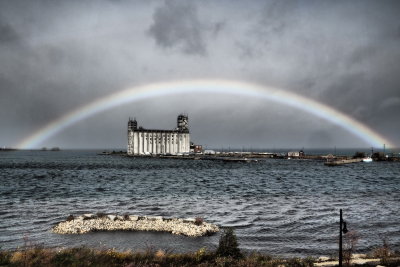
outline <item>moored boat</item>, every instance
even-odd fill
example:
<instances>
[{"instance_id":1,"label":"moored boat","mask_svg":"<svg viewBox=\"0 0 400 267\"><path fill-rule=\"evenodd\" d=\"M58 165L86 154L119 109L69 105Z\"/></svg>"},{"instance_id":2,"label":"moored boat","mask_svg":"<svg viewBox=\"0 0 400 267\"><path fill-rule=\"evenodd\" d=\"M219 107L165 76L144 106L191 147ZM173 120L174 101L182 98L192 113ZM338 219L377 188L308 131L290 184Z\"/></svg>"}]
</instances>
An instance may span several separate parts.
<instances>
[{"instance_id":1,"label":"moored boat","mask_svg":"<svg viewBox=\"0 0 400 267\"><path fill-rule=\"evenodd\" d=\"M365 157L365 159L364 157L362 161L365 162L372 162L373 161L371 157Z\"/></svg>"}]
</instances>

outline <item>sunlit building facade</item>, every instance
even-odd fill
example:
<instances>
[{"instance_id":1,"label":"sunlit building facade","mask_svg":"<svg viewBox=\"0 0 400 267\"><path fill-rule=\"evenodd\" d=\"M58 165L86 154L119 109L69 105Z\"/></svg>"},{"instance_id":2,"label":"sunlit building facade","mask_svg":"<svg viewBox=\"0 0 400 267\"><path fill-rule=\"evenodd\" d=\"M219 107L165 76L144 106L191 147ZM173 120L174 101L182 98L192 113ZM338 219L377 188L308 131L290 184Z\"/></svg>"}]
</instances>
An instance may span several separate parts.
<instances>
[{"instance_id":1,"label":"sunlit building facade","mask_svg":"<svg viewBox=\"0 0 400 267\"><path fill-rule=\"evenodd\" d=\"M186 154L190 152L190 137L188 121L188 116L182 114L177 117L177 127L173 130L160 130L146 129L138 126L136 119L129 119L128 124L128 142L127 151L128 155L162 155L169 154L173 155Z\"/></svg>"}]
</instances>

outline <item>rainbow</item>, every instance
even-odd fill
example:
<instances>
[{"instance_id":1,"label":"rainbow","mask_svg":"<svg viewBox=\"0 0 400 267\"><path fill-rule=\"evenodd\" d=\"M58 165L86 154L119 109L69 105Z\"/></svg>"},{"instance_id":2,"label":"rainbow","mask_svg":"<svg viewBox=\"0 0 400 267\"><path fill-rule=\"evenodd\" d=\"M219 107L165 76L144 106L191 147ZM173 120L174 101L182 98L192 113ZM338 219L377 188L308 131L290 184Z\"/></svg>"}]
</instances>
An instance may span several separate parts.
<instances>
[{"instance_id":1,"label":"rainbow","mask_svg":"<svg viewBox=\"0 0 400 267\"><path fill-rule=\"evenodd\" d=\"M348 131L361 139L371 146L380 147L384 144L388 147L394 147L391 143L379 134L360 122L329 106L306 97L293 93L275 88L263 86L246 82L227 80L186 80L181 81L174 81L154 83L137 86L108 95L76 109L49 123L17 144L16 147L22 149L27 149L36 148L46 140L58 133L62 130L80 121L96 114L124 104L154 97L179 94L200 93L213 93L237 95L257 98L284 104L304 111L333 123Z\"/></svg>"}]
</instances>

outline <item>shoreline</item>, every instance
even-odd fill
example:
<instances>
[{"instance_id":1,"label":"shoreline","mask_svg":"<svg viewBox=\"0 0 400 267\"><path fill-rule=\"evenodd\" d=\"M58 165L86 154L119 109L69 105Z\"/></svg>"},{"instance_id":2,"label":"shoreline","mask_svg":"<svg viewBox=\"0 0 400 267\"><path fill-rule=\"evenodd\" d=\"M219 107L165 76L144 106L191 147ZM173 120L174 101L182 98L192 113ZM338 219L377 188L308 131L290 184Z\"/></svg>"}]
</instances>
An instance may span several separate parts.
<instances>
[{"instance_id":1,"label":"shoreline","mask_svg":"<svg viewBox=\"0 0 400 267\"><path fill-rule=\"evenodd\" d=\"M318 267L331 267L338 266L338 260L327 257L288 257L272 256L256 252L252 252L243 254L239 250L237 255L233 254L222 254L217 250L210 251L205 248L201 248L196 251L188 253L176 253L150 247L144 250L134 251L130 250L120 251L113 248L107 248L97 249L84 246L78 247L64 247L52 248L41 246L26 245L24 247L13 250L8 250L0 249L0 264L3 266L82 266L82 261L89 266L203 266L201 267L210 266L274 266L289 267L298 266L309 267L313 266ZM353 254L350 262L350 266L363 266L367 267L386 266L399 266L400 262L400 258L397 254L386 258L369 257L364 254Z\"/></svg>"},{"instance_id":2,"label":"shoreline","mask_svg":"<svg viewBox=\"0 0 400 267\"><path fill-rule=\"evenodd\" d=\"M282 153L260 152L216 152L213 154L206 154L202 153L181 155L151 155L153 154L145 155L128 155L126 151L112 152L103 151L97 155L114 156L119 156L131 158L148 158L167 159L190 160L204 160L229 161L241 162L245 160L248 162L255 162L258 160L272 159L295 160L300 160L331 161L343 161L354 160L354 162L361 162L364 157L356 157L348 155L316 154L304 155L283 155ZM372 158L376 162L400 162L400 157L393 157L386 157Z\"/></svg>"}]
</instances>

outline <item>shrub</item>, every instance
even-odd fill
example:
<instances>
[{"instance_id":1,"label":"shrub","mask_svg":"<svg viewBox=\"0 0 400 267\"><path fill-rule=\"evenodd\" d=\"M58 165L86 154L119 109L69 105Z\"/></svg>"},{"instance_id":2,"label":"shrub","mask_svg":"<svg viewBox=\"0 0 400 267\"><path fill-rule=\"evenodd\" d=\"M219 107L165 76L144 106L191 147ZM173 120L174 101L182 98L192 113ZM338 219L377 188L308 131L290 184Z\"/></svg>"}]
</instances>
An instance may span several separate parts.
<instances>
[{"instance_id":1,"label":"shrub","mask_svg":"<svg viewBox=\"0 0 400 267\"><path fill-rule=\"evenodd\" d=\"M15 251L11 257L10 262L17 266L49 266L50 264L50 260L52 256L52 251L49 249L45 249L39 246L36 246L31 248L27 248L21 251Z\"/></svg>"},{"instance_id":2,"label":"shrub","mask_svg":"<svg viewBox=\"0 0 400 267\"><path fill-rule=\"evenodd\" d=\"M389 257L390 257L392 253L386 238L384 239L383 240L383 246L378 248L374 250L373 255L375 257L380 259L380 263L383 265L387 266L389 262Z\"/></svg>"},{"instance_id":3,"label":"shrub","mask_svg":"<svg viewBox=\"0 0 400 267\"><path fill-rule=\"evenodd\" d=\"M0 251L0 266L8 266L10 264L11 254L5 251Z\"/></svg>"},{"instance_id":4,"label":"shrub","mask_svg":"<svg viewBox=\"0 0 400 267\"><path fill-rule=\"evenodd\" d=\"M226 257L230 257L238 259L238 258L242 258L243 256L239 249L237 239L232 228L225 228L224 231L221 236L219 241L219 245L217 249L216 254L219 256Z\"/></svg>"},{"instance_id":5,"label":"shrub","mask_svg":"<svg viewBox=\"0 0 400 267\"><path fill-rule=\"evenodd\" d=\"M351 262L352 256L354 252L359 239L359 235L358 234L356 231L351 231L344 235L343 253L343 257L344 265L347 266L351 266Z\"/></svg>"},{"instance_id":6,"label":"shrub","mask_svg":"<svg viewBox=\"0 0 400 267\"><path fill-rule=\"evenodd\" d=\"M310 258L312 257L308 257L303 259L298 258L294 258L287 260L287 261L285 265L287 266L294 267L310 267L314 266L314 259Z\"/></svg>"},{"instance_id":7,"label":"shrub","mask_svg":"<svg viewBox=\"0 0 400 267\"><path fill-rule=\"evenodd\" d=\"M85 247L81 247L58 249L50 249L36 246L14 251L8 251L0 250L0 266L12 266L16 267L20 266L67 267L91 266L96 267L117 267L121 266L130 267L137 266L148 267L152 266L156 267L169 266L173 267L182 266L186 267L191 266L206 267L210 266L219 267L256 267L260 266L273 267L312 267L314 261L311 257L302 259L296 258L289 259L275 258L258 253L253 253L246 257L242 257L237 245L236 239L232 229L226 229L221 237L222 244L219 248L220 252L223 247L224 253L217 254L213 252L209 252L206 248L201 248L197 252L191 253L173 254L165 250L155 250L152 246L142 252L135 252L129 251L121 252L114 249L110 249L98 250ZM392 258L387 267L395 267L399 266L399 261ZM226 248L227 243L230 247Z\"/></svg>"},{"instance_id":8,"label":"shrub","mask_svg":"<svg viewBox=\"0 0 400 267\"><path fill-rule=\"evenodd\" d=\"M207 249L204 247L203 247L199 249L194 255L196 261L199 262L203 261L203 260L205 257L207 253Z\"/></svg>"},{"instance_id":9,"label":"shrub","mask_svg":"<svg viewBox=\"0 0 400 267\"><path fill-rule=\"evenodd\" d=\"M200 217L196 217L195 220L195 225L199 226L203 224L204 220L204 219Z\"/></svg>"},{"instance_id":10,"label":"shrub","mask_svg":"<svg viewBox=\"0 0 400 267\"><path fill-rule=\"evenodd\" d=\"M73 262L74 264L76 260L74 255L68 250L64 250L55 254L53 258L52 257L52 262L54 266L73 266Z\"/></svg>"},{"instance_id":11,"label":"shrub","mask_svg":"<svg viewBox=\"0 0 400 267\"><path fill-rule=\"evenodd\" d=\"M236 264L235 263L235 259L234 259L231 257L220 257L215 259L215 265L218 267L228 267L238 265Z\"/></svg>"},{"instance_id":12,"label":"shrub","mask_svg":"<svg viewBox=\"0 0 400 267\"><path fill-rule=\"evenodd\" d=\"M165 251L161 249L160 249L156 251L154 255L156 259L161 260L163 260L166 256L167 255Z\"/></svg>"}]
</instances>

